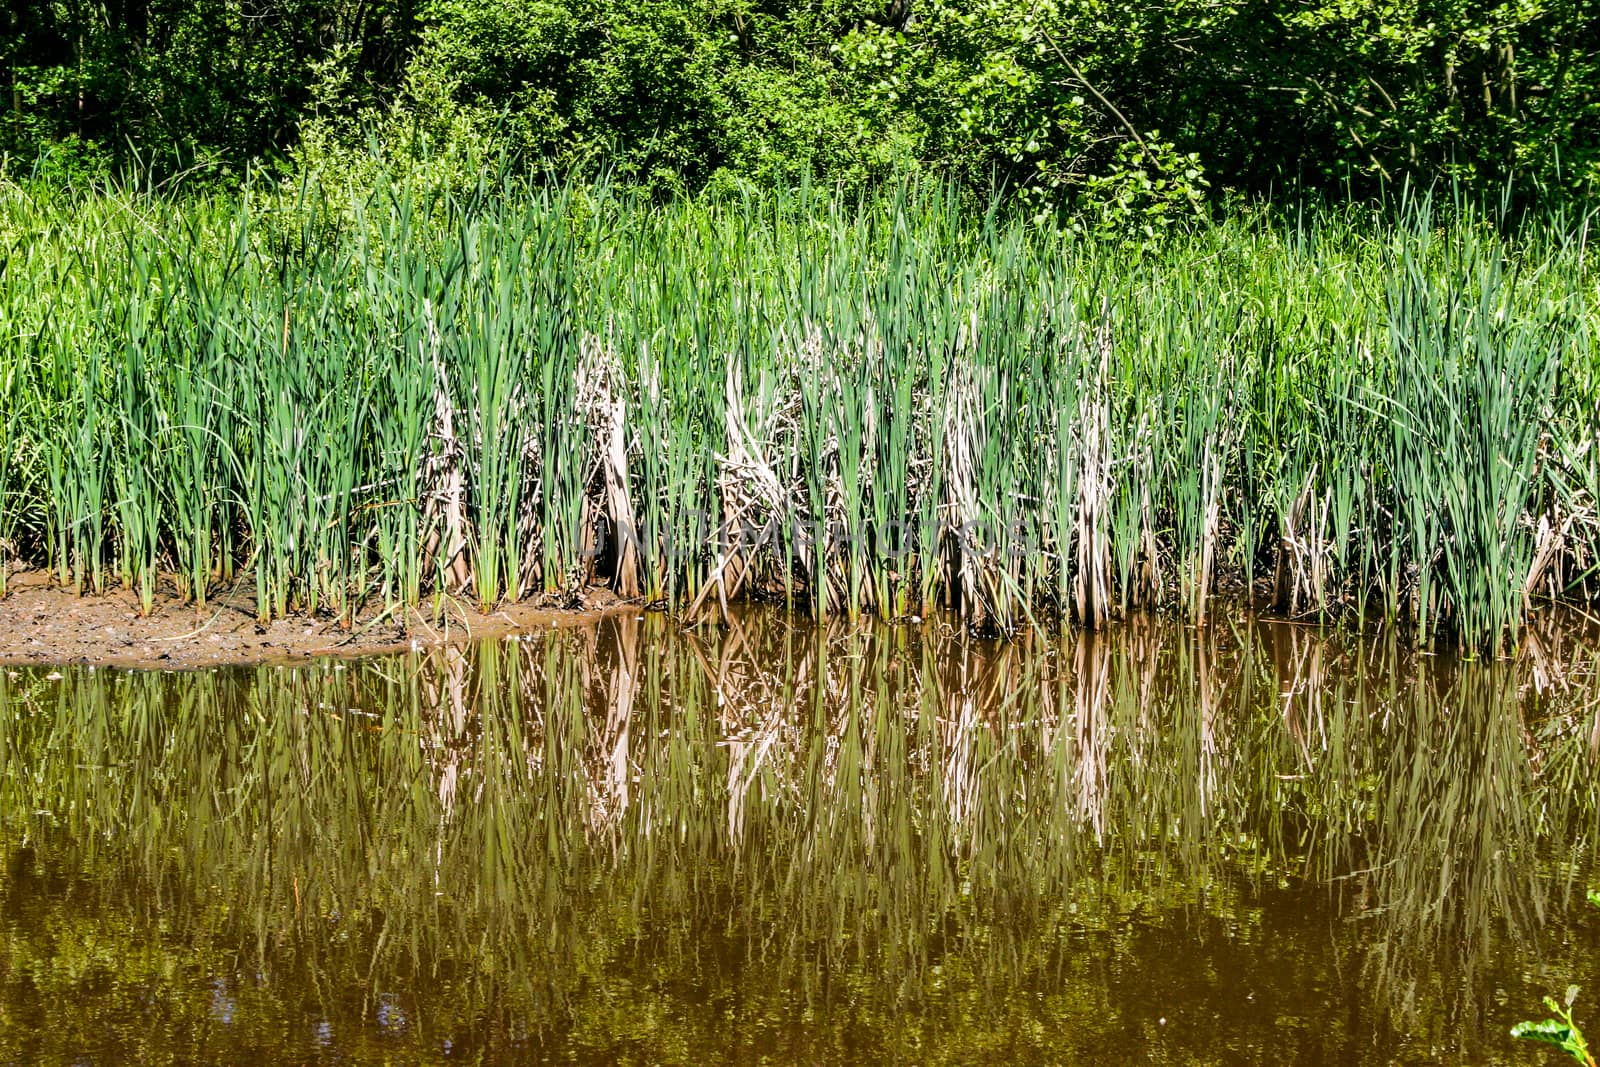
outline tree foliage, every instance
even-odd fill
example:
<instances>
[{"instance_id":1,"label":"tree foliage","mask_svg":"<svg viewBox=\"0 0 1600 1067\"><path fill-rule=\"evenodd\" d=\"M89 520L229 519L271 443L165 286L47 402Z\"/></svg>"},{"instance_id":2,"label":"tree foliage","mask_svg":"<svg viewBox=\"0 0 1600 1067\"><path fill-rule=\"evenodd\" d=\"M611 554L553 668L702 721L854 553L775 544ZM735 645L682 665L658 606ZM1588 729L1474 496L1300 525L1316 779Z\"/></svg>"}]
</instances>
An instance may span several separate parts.
<instances>
[{"instance_id":1,"label":"tree foliage","mask_svg":"<svg viewBox=\"0 0 1600 1067\"><path fill-rule=\"evenodd\" d=\"M385 149L481 144L565 167L603 162L631 181L670 186L793 181L802 173L854 185L905 167L933 167L979 185L998 182L1044 204L1080 194L1123 214L1185 211L1207 192L1315 187L1363 192L1406 178L1582 194L1600 177L1600 0L1139 0L648 0L626 5L570 0L13 0L0 44L9 101L0 122L0 146L16 160L74 173L100 171L136 156L171 165L327 156L378 136Z\"/></svg>"}]
</instances>

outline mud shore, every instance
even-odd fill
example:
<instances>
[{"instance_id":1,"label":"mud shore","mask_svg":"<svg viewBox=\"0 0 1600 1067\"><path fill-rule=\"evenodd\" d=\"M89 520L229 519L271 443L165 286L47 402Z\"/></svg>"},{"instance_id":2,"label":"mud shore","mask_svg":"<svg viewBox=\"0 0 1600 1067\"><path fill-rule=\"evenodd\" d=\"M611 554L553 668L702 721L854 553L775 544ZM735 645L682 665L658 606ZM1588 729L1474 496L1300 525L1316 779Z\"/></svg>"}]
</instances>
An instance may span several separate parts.
<instances>
[{"instance_id":1,"label":"mud shore","mask_svg":"<svg viewBox=\"0 0 1600 1067\"><path fill-rule=\"evenodd\" d=\"M164 587L149 615L141 615L137 596L121 588L98 595L79 595L56 584L44 571L28 571L11 575L7 593L0 601L0 665L77 665L184 670L229 665L287 662L322 656L361 656L408 650L527 631L585 625L608 613L643 610L641 605L621 600L605 588L588 589L576 608L554 608L522 602L485 614L463 598L448 599L442 621L411 610L403 616L378 609L361 614L352 627L331 618L300 616L259 624L252 595L219 596L198 609Z\"/></svg>"}]
</instances>

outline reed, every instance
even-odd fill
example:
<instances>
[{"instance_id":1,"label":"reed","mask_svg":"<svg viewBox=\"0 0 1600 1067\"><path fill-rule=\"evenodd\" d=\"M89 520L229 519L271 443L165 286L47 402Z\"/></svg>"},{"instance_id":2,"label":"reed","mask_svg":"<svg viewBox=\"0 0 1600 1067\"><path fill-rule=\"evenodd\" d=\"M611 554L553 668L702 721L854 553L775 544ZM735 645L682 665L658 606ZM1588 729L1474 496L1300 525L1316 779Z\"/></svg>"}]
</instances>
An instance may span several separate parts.
<instances>
[{"instance_id":1,"label":"reed","mask_svg":"<svg viewBox=\"0 0 1600 1067\"><path fill-rule=\"evenodd\" d=\"M121 580L149 607L166 576L197 605L243 575L264 618L305 610L350 618L369 608L443 610L449 597L468 595L482 606L535 595L570 602L593 580L698 619L742 597L780 598L822 615L911 616L946 605L980 631L1010 633L1062 616L1092 628L1133 609L1158 608L1203 621L1215 596L1253 591L1291 616L1390 619L1415 637L1504 650L1541 602L1593 603L1600 588L1600 385L1594 337L1600 298L1584 220L1549 218L1510 227L1470 206L1408 196L1379 218L1330 209L1289 218L1248 213L1150 245L1061 235L935 184L902 183L851 201L814 188L652 204L610 187L489 176L470 194L449 194L396 174L354 193L315 181L181 201L134 189L87 192L0 188L0 394L6 407L0 480L0 554L87 591Z\"/></svg>"}]
</instances>

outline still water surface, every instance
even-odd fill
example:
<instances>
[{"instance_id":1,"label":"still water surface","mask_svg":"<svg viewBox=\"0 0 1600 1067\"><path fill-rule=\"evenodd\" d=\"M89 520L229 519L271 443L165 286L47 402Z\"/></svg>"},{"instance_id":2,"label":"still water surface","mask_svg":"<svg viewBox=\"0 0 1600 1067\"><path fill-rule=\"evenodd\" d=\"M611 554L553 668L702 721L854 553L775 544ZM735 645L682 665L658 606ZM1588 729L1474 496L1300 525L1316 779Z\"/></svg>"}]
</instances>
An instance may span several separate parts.
<instances>
[{"instance_id":1,"label":"still water surface","mask_svg":"<svg viewBox=\"0 0 1600 1067\"><path fill-rule=\"evenodd\" d=\"M0 1062L1160 1063L1185 1064L1555 1063L1554 1053L1510 1041L1506 1029L1572 982L1585 988L1578 1015L1600 1033L1600 914L1582 899L1600 880L1596 851L1600 644L1565 630L1533 637L1518 661L1460 663L1297 626L1238 620L1203 631L1139 619L1108 634L996 645L931 628L826 627L756 611L723 628L684 634L659 618L610 617L592 628L371 661L185 673L0 671Z\"/></svg>"}]
</instances>

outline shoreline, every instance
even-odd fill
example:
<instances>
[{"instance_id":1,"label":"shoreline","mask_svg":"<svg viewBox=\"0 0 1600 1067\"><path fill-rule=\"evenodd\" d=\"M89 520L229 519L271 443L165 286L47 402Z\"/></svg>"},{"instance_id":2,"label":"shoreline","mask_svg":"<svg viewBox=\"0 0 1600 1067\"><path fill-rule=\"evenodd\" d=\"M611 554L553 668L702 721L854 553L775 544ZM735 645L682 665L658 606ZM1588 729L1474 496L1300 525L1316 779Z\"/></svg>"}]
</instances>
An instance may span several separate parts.
<instances>
[{"instance_id":1,"label":"shoreline","mask_svg":"<svg viewBox=\"0 0 1600 1067\"><path fill-rule=\"evenodd\" d=\"M141 616L136 593L119 587L100 593L81 594L60 585L50 571L31 569L12 573L6 594L0 597L0 670L83 666L135 670L179 671L301 663L317 658L352 659L437 648L542 631L590 626L610 616L651 612L640 599L625 599L603 584L585 587L578 607L551 607L528 600L483 613L460 597L451 597L445 620L437 622L410 608L402 619L381 608L363 611L349 629L334 618L301 613L259 624L252 594L236 593L210 599L201 610L179 597L170 581L163 581L151 614ZM1285 626L1341 629L1339 619L1285 615L1266 607L1267 597L1240 584L1210 598L1218 610L1198 626L1215 625L1230 617ZM1600 617L1570 604L1554 602L1529 617L1521 639L1539 647L1562 631L1600 647ZM1448 645L1423 650L1424 655L1461 655L1460 646Z\"/></svg>"}]
</instances>

